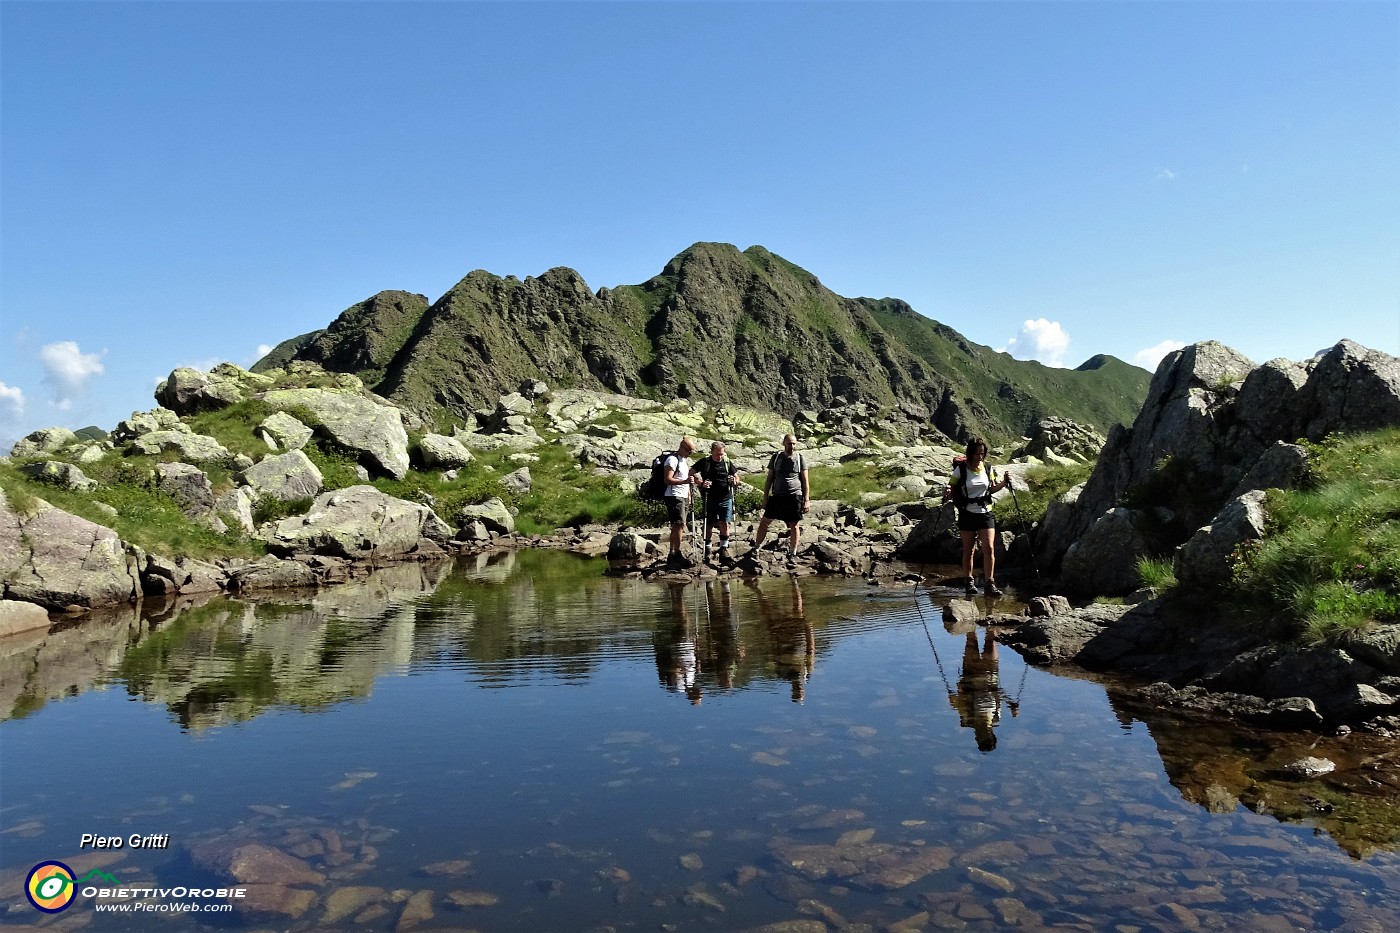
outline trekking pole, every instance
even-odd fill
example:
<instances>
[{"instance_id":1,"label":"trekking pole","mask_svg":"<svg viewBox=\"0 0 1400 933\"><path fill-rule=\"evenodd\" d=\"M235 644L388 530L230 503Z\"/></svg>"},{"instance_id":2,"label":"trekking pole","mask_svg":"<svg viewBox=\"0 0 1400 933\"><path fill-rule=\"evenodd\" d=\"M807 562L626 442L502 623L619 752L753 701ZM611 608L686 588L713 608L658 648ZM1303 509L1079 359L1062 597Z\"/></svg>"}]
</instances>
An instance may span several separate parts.
<instances>
[{"instance_id":1,"label":"trekking pole","mask_svg":"<svg viewBox=\"0 0 1400 933\"><path fill-rule=\"evenodd\" d=\"M1011 484L1009 473L1007 487L1011 491L1013 502L1026 533L1030 546L1030 556L1036 580L1040 581L1040 574L1035 554L1035 545L1032 526L1026 521L1024 514L1021 510L1014 486Z\"/></svg>"}]
</instances>

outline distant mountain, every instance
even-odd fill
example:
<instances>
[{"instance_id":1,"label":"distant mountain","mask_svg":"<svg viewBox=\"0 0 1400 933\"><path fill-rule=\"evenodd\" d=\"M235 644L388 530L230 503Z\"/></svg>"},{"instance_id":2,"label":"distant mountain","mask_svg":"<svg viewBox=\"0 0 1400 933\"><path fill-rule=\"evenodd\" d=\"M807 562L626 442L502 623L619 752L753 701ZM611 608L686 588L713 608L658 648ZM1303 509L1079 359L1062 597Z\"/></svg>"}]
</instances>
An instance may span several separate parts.
<instances>
[{"instance_id":1,"label":"distant mountain","mask_svg":"<svg viewBox=\"0 0 1400 933\"><path fill-rule=\"evenodd\" d=\"M264 371L296 359L317 362L328 370L356 373L379 393L420 414L468 413L534 377L554 386L600 389L659 399L678 397L770 409L788 415L804 409L821 410L838 398L904 409L958 440L979 432L997 438L1020 435L1043 416L1058 415L1105 430L1115 422L1131 423L1146 396L1150 374L1113 357L1097 355L1074 371L1023 361L970 342L954 329L918 314L900 299L845 298L828 290L814 275L757 245L742 252L728 244L697 243L671 260L660 274L645 283L591 291L578 272L562 267L522 280L474 270L431 306L423 295L387 290L349 308L325 329L284 341L253 368Z\"/></svg>"}]
</instances>

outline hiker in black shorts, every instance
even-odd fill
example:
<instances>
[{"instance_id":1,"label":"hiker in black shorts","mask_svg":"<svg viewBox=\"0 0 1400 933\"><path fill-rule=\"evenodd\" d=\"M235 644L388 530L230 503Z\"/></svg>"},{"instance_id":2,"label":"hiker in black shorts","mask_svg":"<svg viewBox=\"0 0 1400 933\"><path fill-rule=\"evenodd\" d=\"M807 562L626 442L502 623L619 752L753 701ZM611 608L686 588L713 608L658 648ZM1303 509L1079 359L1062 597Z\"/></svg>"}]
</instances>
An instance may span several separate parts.
<instances>
[{"instance_id":1,"label":"hiker in black shorts","mask_svg":"<svg viewBox=\"0 0 1400 933\"><path fill-rule=\"evenodd\" d=\"M690 568L695 565L693 560L683 555L681 547L685 517L690 507L690 496L695 480L691 475L688 457L695 449L695 443L687 436L682 436L675 453L665 460L664 475L665 490L663 496L670 526L669 549L667 560L667 568L680 569Z\"/></svg>"},{"instance_id":2,"label":"hiker in black shorts","mask_svg":"<svg viewBox=\"0 0 1400 933\"><path fill-rule=\"evenodd\" d=\"M804 516L810 509L810 488L808 470L804 455L796 452L796 437L790 433L783 436L783 450L773 455L769 462L763 496L763 515L758 526L754 547L755 553L761 548L771 521L775 519L786 523L789 530L789 546L787 559L790 566L795 561L800 535L800 524Z\"/></svg>"},{"instance_id":3,"label":"hiker in black shorts","mask_svg":"<svg viewBox=\"0 0 1400 933\"><path fill-rule=\"evenodd\" d=\"M981 548L986 596L1000 596L1004 594L995 581L994 516L991 510L992 494L1011 486L1011 477L1009 472L999 479L998 474L986 461L988 448L984 439L978 435L969 441L965 453L965 461L955 466L949 489L954 502L958 504L958 524L962 545L962 568L966 596L972 597L978 594L973 577L973 547Z\"/></svg>"},{"instance_id":4,"label":"hiker in black shorts","mask_svg":"<svg viewBox=\"0 0 1400 933\"><path fill-rule=\"evenodd\" d=\"M698 478L704 509L704 560L709 561L711 532L717 527L719 532L718 559L723 562L730 558L729 545L730 524L733 514L735 492L743 474L734 464L725 458L725 444L719 440L711 444L710 455L692 464L691 473Z\"/></svg>"}]
</instances>

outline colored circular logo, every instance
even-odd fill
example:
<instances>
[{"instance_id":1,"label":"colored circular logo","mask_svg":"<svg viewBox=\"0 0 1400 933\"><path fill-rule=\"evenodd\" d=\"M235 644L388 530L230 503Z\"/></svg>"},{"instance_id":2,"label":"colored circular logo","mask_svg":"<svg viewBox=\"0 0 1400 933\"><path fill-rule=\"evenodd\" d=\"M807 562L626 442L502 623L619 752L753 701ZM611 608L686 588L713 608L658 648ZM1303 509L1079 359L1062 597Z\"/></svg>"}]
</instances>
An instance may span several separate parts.
<instances>
[{"instance_id":1,"label":"colored circular logo","mask_svg":"<svg viewBox=\"0 0 1400 933\"><path fill-rule=\"evenodd\" d=\"M56 861L46 861L38 864L28 873L25 890L28 900L37 910L48 913L58 913L70 906L76 894L74 874L66 864Z\"/></svg>"}]
</instances>

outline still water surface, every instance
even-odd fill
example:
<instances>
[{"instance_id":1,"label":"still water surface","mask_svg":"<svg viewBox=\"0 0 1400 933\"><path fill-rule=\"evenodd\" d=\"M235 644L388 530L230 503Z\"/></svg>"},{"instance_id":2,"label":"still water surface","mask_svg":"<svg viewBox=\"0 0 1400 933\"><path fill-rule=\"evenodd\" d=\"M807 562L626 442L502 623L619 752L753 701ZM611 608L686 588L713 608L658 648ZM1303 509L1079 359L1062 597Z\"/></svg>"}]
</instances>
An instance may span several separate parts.
<instances>
[{"instance_id":1,"label":"still water surface","mask_svg":"<svg viewBox=\"0 0 1400 933\"><path fill-rule=\"evenodd\" d=\"M1396 802L1375 800L1339 819L1284 821L1262 812L1264 795L1246 770L1271 754L1261 736L1232 736L1166 720L1143 724L1102 684L1031 669L985 634L943 624L940 592L812 578L672 586L603 576L602 562L529 551L439 567L405 567L291 603L219 601L144 619L119 617L0 646L0 872L3 919L55 929L638 930L922 930L1400 930L1400 859L1385 829ZM98 868L125 886L224 884L207 853L230 840L268 847L253 880L264 914L95 913L93 896L49 917L23 898L24 876L35 863L58 858L82 874ZM78 846L81 835L169 834L169 849L98 852Z\"/></svg>"}]
</instances>

